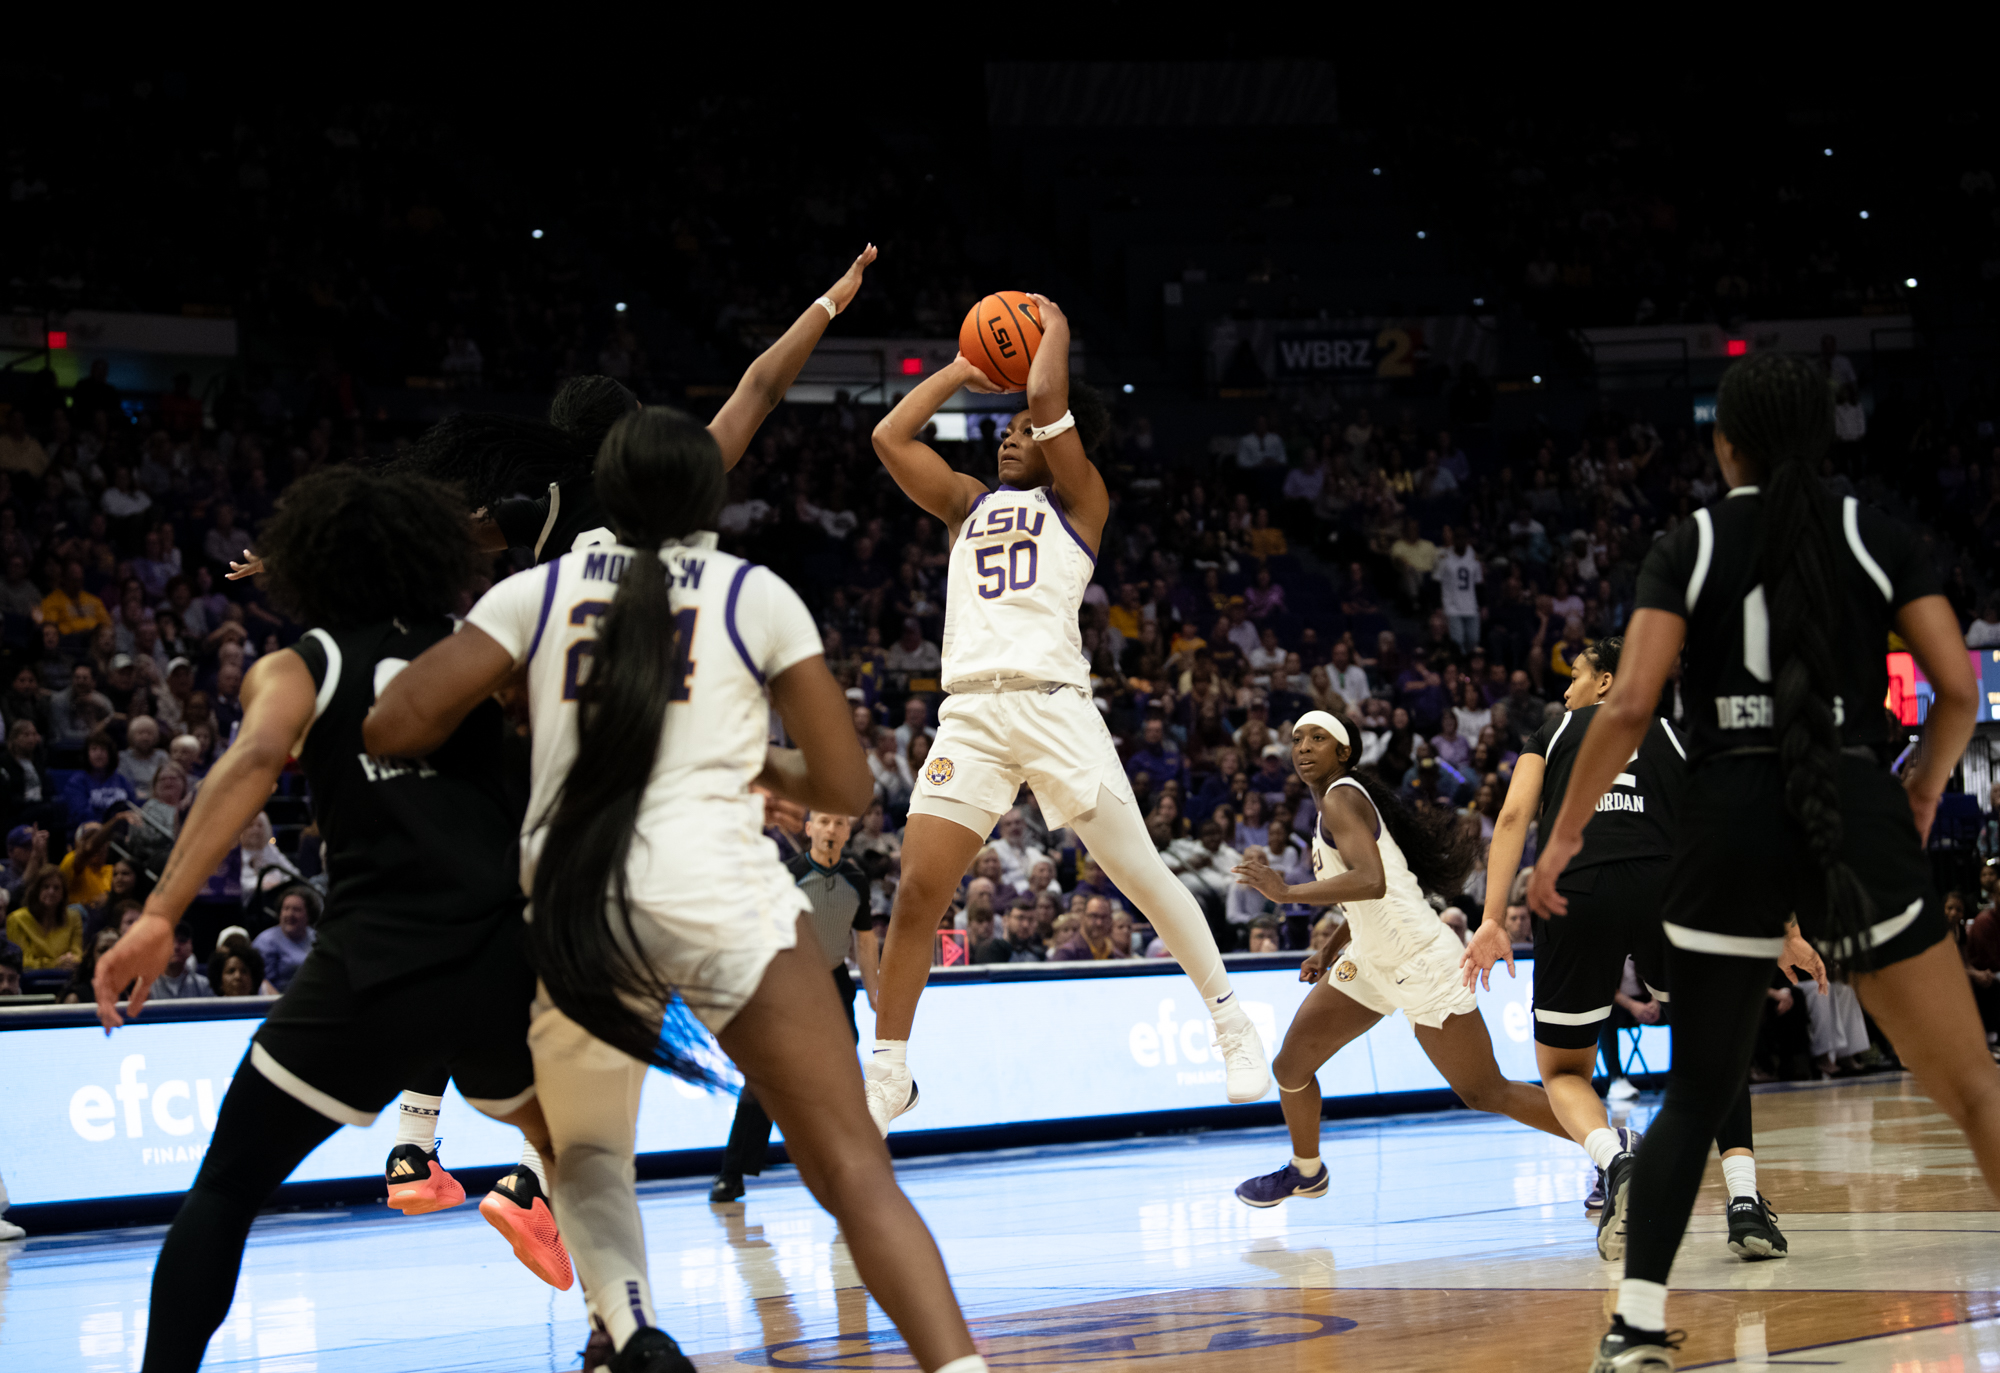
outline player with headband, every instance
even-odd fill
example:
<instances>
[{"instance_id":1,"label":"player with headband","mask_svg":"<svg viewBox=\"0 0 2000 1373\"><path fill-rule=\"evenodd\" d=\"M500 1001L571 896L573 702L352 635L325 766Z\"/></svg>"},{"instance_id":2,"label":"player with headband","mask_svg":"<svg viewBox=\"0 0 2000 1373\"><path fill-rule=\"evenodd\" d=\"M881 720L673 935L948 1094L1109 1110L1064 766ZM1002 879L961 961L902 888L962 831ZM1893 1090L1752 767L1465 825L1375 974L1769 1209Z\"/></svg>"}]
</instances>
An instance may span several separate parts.
<instances>
[{"instance_id":1,"label":"player with headband","mask_svg":"<svg viewBox=\"0 0 2000 1373\"><path fill-rule=\"evenodd\" d=\"M1294 1153L1285 1168L1241 1183L1235 1194L1249 1206L1272 1207L1290 1198L1325 1196L1330 1178L1319 1157L1321 1101L1315 1074L1333 1055L1394 1011L1403 1011L1428 1057L1468 1108L1501 1114L1567 1140L1543 1090L1502 1076L1472 991L1459 979L1460 943L1425 900L1424 889L1453 892L1478 858L1477 845L1449 811L1413 811L1370 774L1355 770L1357 727L1332 713L1312 709L1295 721L1292 736L1293 764L1315 798L1319 816L1313 834L1314 882L1289 886L1254 847L1235 871L1240 880L1279 904L1342 905L1347 923L1327 945L1304 960L1300 980L1315 984L1295 1017L1272 1066Z\"/></svg>"},{"instance_id":2,"label":"player with headband","mask_svg":"<svg viewBox=\"0 0 2000 1373\"><path fill-rule=\"evenodd\" d=\"M875 429L873 446L901 490L953 532L942 656L940 728L911 800L900 879L880 968L877 1038L868 1072L869 1105L881 1130L919 1100L906 1052L918 1000L930 975L933 935L959 882L1024 783L1031 785L1049 828L1072 827L1111 880L1138 906L1198 988L1213 1018L1230 1102L1254 1101L1268 1089L1269 1075L1260 1038L1233 993L1217 946L1194 896L1165 865L1153 844L1108 730L1094 705L1077 619L1110 508L1109 492L1089 453L1108 429L1108 414L1094 392L1069 384L1069 323L1052 301L1033 295L1045 332L1030 366L1025 409L1010 418L999 444L997 490L953 469L918 437L935 412L962 387L993 394L1002 389L962 355L911 391Z\"/></svg>"}]
</instances>

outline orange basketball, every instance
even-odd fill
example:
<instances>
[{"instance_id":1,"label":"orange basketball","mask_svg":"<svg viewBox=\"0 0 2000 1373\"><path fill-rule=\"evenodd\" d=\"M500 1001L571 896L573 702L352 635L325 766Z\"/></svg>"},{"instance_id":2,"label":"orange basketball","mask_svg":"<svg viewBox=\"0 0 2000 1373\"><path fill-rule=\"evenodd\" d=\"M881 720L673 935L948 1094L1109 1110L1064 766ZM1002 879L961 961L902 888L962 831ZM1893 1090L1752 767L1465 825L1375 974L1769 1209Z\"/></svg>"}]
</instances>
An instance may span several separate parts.
<instances>
[{"instance_id":1,"label":"orange basketball","mask_svg":"<svg viewBox=\"0 0 2000 1373\"><path fill-rule=\"evenodd\" d=\"M1038 309L1025 293L1011 290L992 293L982 298L963 319L958 341L959 351L1000 387L1016 391L1026 388L1030 364L1044 334Z\"/></svg>"}]
</instances>

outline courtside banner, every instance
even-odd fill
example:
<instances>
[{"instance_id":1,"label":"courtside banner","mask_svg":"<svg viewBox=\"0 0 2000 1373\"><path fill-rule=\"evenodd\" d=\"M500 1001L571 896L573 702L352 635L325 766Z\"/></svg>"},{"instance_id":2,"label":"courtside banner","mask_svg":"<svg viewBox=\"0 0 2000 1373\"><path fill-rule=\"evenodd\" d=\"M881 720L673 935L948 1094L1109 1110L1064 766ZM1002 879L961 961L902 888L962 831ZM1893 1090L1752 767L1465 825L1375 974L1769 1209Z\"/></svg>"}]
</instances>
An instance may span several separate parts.
<instances>
[{"instance_id":1,"label":"courtside banner","mask_svg":"<svg viewBox=\"0 0 2000 1373\"><path fill-rule=\"evenodd\" d=\"M1224 1106L1222 1065L1211 1049L1210 1022L1193 987L1169 963L1150 976L1033 975L1006 980L938 980L920 1003L910 1060L921 1091L921 1107L895 1121L894 1132L993 1127L1047 1120L1208 1109ZM32 1029L32 1011L0 1015L0 1041L8 1085L0 1118L0 1162L15 1204L39 1204L185 1191L198 1168L229 1081L241 1065L258 1018L138 1021L108 1037L94 1024ZM1444 1088L1404 1018L1395 1015L1338 1055L1318 1075L1325 1095L1349 1097ZM655 1074L646 1085L636 1143L641 1154L714 1149L726 1142L735 1098ZM1517 1080L1535 1081L1529 963L1513 981L1501 967L1480 1002L1502 1072ZM379 1177L397 1125L393 1101L369 1129L340 1129L305 1160L294 1182ZM519 1158L520 1134L473 1111L453 1088L437 1128L449 1167L505 1166ZM1273 1055L1307 990L1293 968L1232 969L1232 984ZM1668 1068L1668 1030L1648 1026L1639 1045L1651 1072ZM864 1000L856 1005L864 1044L872 1038L872 1019Z\"/></svg>"}]
</instances>

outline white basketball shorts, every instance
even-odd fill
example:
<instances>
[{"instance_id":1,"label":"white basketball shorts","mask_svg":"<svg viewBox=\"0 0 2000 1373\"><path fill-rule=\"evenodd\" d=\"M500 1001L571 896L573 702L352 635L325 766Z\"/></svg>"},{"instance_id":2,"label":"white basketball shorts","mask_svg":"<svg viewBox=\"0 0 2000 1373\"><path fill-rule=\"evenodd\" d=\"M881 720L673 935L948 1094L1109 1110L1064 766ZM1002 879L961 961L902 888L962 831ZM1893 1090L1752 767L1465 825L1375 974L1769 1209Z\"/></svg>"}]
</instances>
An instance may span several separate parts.
<instances>
[{"instance_id":1,"label":"white basketball shorts","mask_svg":"<svg viewBox=\"0 0 2000 1373\"><path fill-rule=\"evenodd\" d=\"M1463 985L1460 964L1464 949L1451 929L1439 921L1436 935L1414 955L1394 967L1371 961L1365 948L1358 953L1351 944L1337 956L1327 976L1337 991L1385 1017L1400 1009L1412 1024L1438 1029L1449 1016L1477 1012L1475 994Z\"/></svg>"},{"instance_id":2,"label":"white basketball shorts","mask_svg":"<svg viewBox=\"0 0 2000 1373\"><path fill-rule=\"evenodd\" d=\"M940 728L914 789L910 812L936 814L959 822L966 805L987 816L987 833L1012 806L1023 782L1032 787L1046 824L1053 830L1098 807L1103 788L1128 804L1137 806L1110 734L1089 693L1076 686L1057 686L1031 690L950 694L939 709Z\"/></svg>"}]
</instances>

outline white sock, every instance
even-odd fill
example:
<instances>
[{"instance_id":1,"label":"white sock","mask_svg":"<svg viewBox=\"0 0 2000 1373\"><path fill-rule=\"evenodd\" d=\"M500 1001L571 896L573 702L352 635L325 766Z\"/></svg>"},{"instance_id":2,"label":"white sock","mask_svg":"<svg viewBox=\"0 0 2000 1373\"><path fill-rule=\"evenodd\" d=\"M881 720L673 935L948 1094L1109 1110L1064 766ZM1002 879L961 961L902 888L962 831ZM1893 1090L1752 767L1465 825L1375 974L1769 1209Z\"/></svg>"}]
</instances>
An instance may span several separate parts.
<instances>
[{"instance_id":1,"label":"white sock","mask_svg":"<svg viewBox=\"0 0 2000 1373\"><path fill-rule=\"evenodd\" d=\"M907 1069L906 1057L908 1040L889 1040L877 1038L874 1043L873 1056L875 1062L899 1071Z\"/></svg>"},{"instance_id":2,"label":"white sock","mask_svg":"<svg viewBox=\"0 0 2000 1373\"><path fill-rule=\"evenodd\" d=\"M1616 1313L1629 1327L1648 1332L1663 1332L1666 1328L1664 1311L1667 1289L1663 1284L1633 1279L1622 1279L1619 1285Z\"/></svg>"},{"instance_id":3,"label":"white sock","mask_svg":"<svg viewBox=\"0 0 2000 1373\"><path fill-rule=\"evenodd\" d=\"M1320 1157L1304 1158L1293 1156L1291 1161L1294 1168L1304 1176L1308 1177L1317 1176L1322 1166Z\"/></svg>"},{"instance_id":4,"label":"white sock","mask_svg":"<svg viewBox=\"0 0 2000 1373\"><path fill-rule=\"evenodd\" d=\"M520 1161L521 1165L529 1169L535 1176L544 1196L549 1196L549 1188L544 1163L539 1153L533 1145L524 1141L524 1145Z\"/></svg>"},{"instance_id":5,"label":"white sock","mask_svg":"<svg viewBox=\"0 0 2000 1373\"><path fill-rule=\"evenodd\" d=\"M1231 1026L1240 1021L1247 1022L1247 1015L1240 1001L1234 997L1233 991L1226 991L1219 996L1205 999L1205 1003L1216 1023L1220 1026Z\"/></svg>"},{"instance_id":6,"label":"white sock","mask_svg":"<svg viewBox=\"0 0 2000 1373\"><path fill-rule=\"evenodd\" d=\"M954 1359L938 1368L934 1373L988 1373L988 1364L981 1355L973 1354Z\"/></svg>"},{"instance_id":7,"label":"white sock","mask_svg":"<svg viewBox=\"0 0 2000 1373\"><path fill-rule=\"evenodd\" d=\"M406 1090L401 1095L395 1144L413 1144L429 1150L435 1141L437 1124L444 1098Z\"/></svg>"},{"instance_id":8,"label":"white sock","mask_svg":"<svg viewBox=\"0 0 2000 1373\"><path fill-rule=\"evenodd\" d=\"M616 1350L621 1350L638 1330L655 1324L649 1286L645 1277L627 1277L619 1286L623 1290L607 1294L602 1320Z\"/></svg>"},{"instance_id":9,"label":"white sock","mask_svg":"<svg viewBox=\"0 0 2000 1373\"><path fill-rule=\"evenodd\" d=\"M1616 1131L1606 1127L1600 1127L1588 1133L1582 1144L1594 1165L1600 1168L1607 1168L1616 1156L1623 1151Z\"/></svg>"},{"instance_id":10,"label":"white sock","mask_svg":"<svg viewBox=\"0 0 2000 1373\"><path fill-rule=\"evenodd\" d=\"M1722 1158L1721 1163L1729 1198L1733 1200L1740 1197L1755 1198L1758 1194L1754 1157L1748 1154Z\"/></svg>"}]
</instances>

